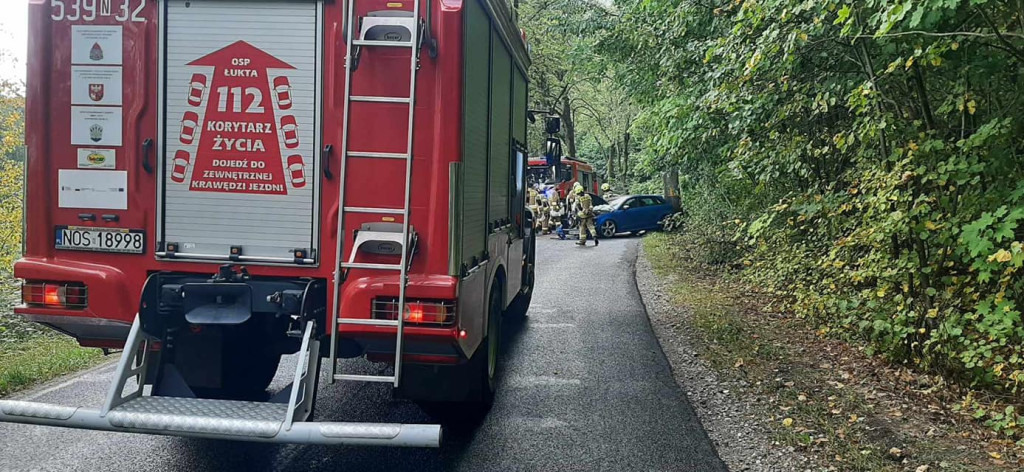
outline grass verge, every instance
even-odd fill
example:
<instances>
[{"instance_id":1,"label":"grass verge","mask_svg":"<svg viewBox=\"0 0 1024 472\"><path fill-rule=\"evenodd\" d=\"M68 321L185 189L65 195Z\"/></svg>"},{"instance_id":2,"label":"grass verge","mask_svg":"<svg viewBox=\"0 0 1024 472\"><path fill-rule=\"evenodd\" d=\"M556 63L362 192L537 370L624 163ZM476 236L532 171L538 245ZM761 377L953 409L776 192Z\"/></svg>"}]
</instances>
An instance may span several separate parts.
<instances>
[{"instance_id":1,"label":"grass verge","mask_svg":"<svg viewBox=\"0 0 1024 472\"><path fill-rule=\"evenodd\" d=\"M79 347L74 339L54 333L39 336L21 341L0 345L0 397L44 381L97 364L104 358L100 349L88 349Z\"/></svg>"},{"instance_id":2,"label":"grass verge","mask_svg":"<svg viewBox=\"0 0 1024 472\"><path fill-rule=\"evenodd\" d=\"M673 304L691 315L692 331L685 330L698 348L698 355L725 377L744 385L737 394L741 401L753 401L764 406L765 422L773 432L775 441L809 457L824 470L863 471L974 471L1015 470L1024 465L1013 442L999 437L962 414L950 411L948 398L941 395L944 385L941 379L924 376L866 355L859 347L824 337L825 333L806 321L768 311L773 301L739 282L723 269L705 266L691 256L698 253L688 238L680 234L663 233L644 238L644 250Z\"/></svg>"}]
</instances>

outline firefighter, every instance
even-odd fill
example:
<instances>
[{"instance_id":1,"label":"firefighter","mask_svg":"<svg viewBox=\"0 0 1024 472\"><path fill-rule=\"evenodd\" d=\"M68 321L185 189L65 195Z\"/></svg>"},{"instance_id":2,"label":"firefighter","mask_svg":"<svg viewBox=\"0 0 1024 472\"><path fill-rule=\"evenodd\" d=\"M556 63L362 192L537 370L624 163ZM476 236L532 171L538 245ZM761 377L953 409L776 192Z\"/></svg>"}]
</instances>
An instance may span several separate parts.
<instances>
[{"instance_id":1,"label":"firefighter","mask_svg":"<svg viewBox=\"0 0 1024 472\"><path fill-rule=\"evenodd\" d=\"M540 195L536 187L531 186L529 189L529 193L527 203L528 206L534 216L534 229L537 229L541 227L541 219L543 218L540 207Z\"/></svg>"},{"instance_id":2,"label":"firefighter","mask_svg":"<svg viewBox=\"0 0 1024 472\"><path fill-rule=\"evenodd\" d=\"M619 195L614 192L611 187L609 183L604 183L601 188L602 190L602 195L605 200L610 200L619 196Z\"/></svg>"},{"instance_id":3,"label":"firefighter","mask_svg":"<svg viewBox=\"0 0 1024 472\"><path fill-rule=\"evenodd\" d=\"M565 207L568 211L567 215L567 219L570 227L576 227L578 221L576 216L577 200L577 191L582 191L583 187L579 182L575 182L571 190L568 191L565 200Z\"/></svg>"},{"instance_id":4,"label":"firefighter","mask_svg":"<svg viewBox=\"0 0 1024 472\"><path fill-rule=\"evenodd\" d=\"M548 189L546 198L548 213L548 227L544 229L544 234L548 234L552 231L556 231L561 225L562 210L561 201L557 191L554 187Z\"/></svg>"},{"instance_id":5,"label":"firefighter","mask_svg":"<svg viewBox=\"0 0 1024 472\"><path fill-rule=\"evenodd\" d=\"M585 246L588 232L593 237L595 246L599 245L595 222L595 215L593 209L593 205L591 196L585 192L582 186L573 188L576 195L576 214L578 218L579 234L579 240L576 244L580 246Z\"/></svg>"}]
</instances>

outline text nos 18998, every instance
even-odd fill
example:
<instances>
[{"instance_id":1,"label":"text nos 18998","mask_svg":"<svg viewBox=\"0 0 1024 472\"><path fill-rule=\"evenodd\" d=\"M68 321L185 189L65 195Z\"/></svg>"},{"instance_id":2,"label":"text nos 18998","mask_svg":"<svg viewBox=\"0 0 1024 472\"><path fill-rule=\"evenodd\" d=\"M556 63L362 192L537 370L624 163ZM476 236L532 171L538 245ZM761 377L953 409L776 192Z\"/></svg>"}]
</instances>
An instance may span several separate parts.
<instances>
[{"instance_id":1,"label":"text nos 18998","mask_svg":"<svg viewBox=\"0 0 1024 472\"><path fill-rule=\"evenodd\" d=\"M143 230L112 228L82 227L71 226L57 226L55 233L55 249L123 253L142 254L144 249L145 234Z\"/></svg>"}]
</instances>

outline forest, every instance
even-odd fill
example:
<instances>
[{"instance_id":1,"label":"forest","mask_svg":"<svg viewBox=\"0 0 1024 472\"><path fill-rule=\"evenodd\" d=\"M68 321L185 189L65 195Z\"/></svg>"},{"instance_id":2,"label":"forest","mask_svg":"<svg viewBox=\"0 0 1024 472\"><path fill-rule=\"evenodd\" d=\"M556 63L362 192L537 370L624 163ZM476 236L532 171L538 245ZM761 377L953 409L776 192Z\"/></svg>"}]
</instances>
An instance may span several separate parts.
<instances>
[{"instance_id":1,"label":"forest","mask_svg":"<svg viewBox=\"0 0 1024 472\"><path fill-rule=\"evenodd\" d=\"M525 0L518 12L532 45L531 106L550 110L562 118L566 153L593 163L618 192L669 192L680 195L682 212L666 225L686 237L695 256L706 264L722 268L779 300L779 307L820 326L822 333L865 345L868 351L922 371L942 374L952 382L1019 400L1024 376L1024 325L1021 320L1024 253L1024 163L1022 69L1024 62L1024 1L1016 0L746 0L656 0L597 2L582 0Z\"/></svg>"}]
</instances>

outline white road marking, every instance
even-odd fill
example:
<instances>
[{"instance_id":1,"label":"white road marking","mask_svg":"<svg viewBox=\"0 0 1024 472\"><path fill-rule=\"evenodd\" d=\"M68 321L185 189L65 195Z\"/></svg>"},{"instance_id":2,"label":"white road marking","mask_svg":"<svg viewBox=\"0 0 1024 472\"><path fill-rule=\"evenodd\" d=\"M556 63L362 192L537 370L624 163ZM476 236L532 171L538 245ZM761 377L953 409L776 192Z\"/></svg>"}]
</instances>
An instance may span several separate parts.
<instances>
[{"instance_id":1,"label":"white road marking","mask_svg":"<svg viewBox=\"0 0 1024 472\"><path fill-rule=\"evenodd\" d=\"M529 328L575 328L576 326L575 324L567 323L529 323Z\"/></svg>"},{"instance_id":2,"label":"white road marking","mask_svg":"<svg viewBox=\"0 0 1024 472\"><path fill-rule=\"evenodd\" d=\"M568 423L555 418L535 417L522 417L518 418L512 418L511 423L527 428L536 429L562 428L568 426Z\"/></svg>"},{"instance_id":3,"label":"white road marking","mask_svg":"<svg viewBox=\"0 0 1024 472\"><path fill-rule=\"evenodd\" d=\"M581 380L570 378L564 378L552 376L523 376L510 379L511 386L520 387L526 387L549 386L556 387L579 386L582 384Z\"/></svg>"},{"instance_id":4,"label":"white road marking","mask_svg":"<svg viewBox=\"0 0 1024 472\"><path fill-rule=\"evenodd\" d=\"M552 308L543 308L534 306L530 306L528 313L531 314L542 314L553 313L557 311L556 309Z\"/></svg>"}]
</instances>

